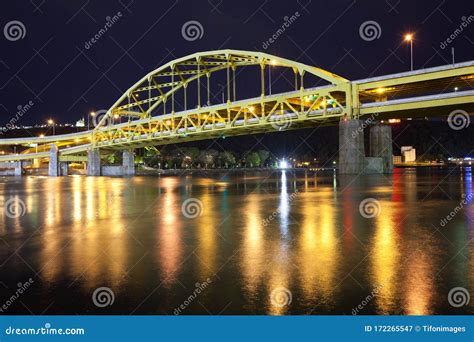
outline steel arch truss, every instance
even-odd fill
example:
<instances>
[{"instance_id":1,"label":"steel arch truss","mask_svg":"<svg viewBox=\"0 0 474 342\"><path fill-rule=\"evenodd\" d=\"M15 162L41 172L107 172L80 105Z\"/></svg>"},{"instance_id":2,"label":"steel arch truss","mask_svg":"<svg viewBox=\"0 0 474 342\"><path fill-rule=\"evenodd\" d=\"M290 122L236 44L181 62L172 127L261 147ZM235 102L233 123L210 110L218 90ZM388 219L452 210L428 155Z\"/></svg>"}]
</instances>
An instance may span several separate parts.
<instances>
[{"instance_id":1,"label":"steel arch truss","mask_svg":"<svg viewBox=\"0 0 474 342\"><path fill-rule=\"evenodd\" d=\"M95 146L100 147L115 147L122 148L126 146L134 148L155 144L164 144L213 138L217 136L229 136L279 130L295 129L312 125L316 122L325 123L332 122L347 114L345 95L347 91L347 85L342 85L316 88L256 98L235 102L180 112L173 114L155 116L101 128L94 132Z\"/></svg>"},{"instance_id":2,"label":"steel arch truss","mask_svg":"<svg viewBox=\"0 0 474 342\"><path fill-rule=\"evenodd\" d=\"M202 106L201 99L201 82L206 82L209 86L209 79L214 72L227 70L228 83L235 82L235 72L238 68L248 66L260 66L263 73L266 66L275 65L292 69L297 83L296 74L301 78L307 73L314 75L332 84L340 84L349 82L341 77L321 69L278 57L258 52L231 50L217 50L219 51L202 52L190 55L170 62L147 74L124 93L107 112L106 116L101 120L97 128L113 123L113 119L121 116L125 116L132 120L139 118L147 118L153 116L159 105L163 105L166 113L174 113L174 96L179 91L184 91L184 106L187 110L186 91L191 83L196 82L197 86L198 109ZM232 85L228 84L228 101L231 101L230 89ZM264 94L264 81L262 81L262 97ZM232 98L235 102L235 91ZM165 104L169 104L167 109ZM209 99L206 104L209 104Z\"/></svg>"}]
</instances>

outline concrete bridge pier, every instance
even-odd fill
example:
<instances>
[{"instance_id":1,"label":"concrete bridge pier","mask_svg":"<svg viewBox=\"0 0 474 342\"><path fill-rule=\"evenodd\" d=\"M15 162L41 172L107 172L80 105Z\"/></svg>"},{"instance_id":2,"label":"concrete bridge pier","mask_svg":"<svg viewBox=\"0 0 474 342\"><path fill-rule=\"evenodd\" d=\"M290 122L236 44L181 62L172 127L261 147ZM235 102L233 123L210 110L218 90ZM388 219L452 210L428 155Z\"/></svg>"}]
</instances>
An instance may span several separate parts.
<instances>
[{"instance_id":1,"label":"concrete bridge pier","mask_svg":"<svg viewBox=\"0 0 474 342\"><path fill-rule=\"evenodd\" d=\"M339 124L339 174L359 174L364 172L365 164L364 135L363 124L362 120L354 119L342 119Z\"/></svg>"},{"instance_id":2,"label":"concrete bridge pier","mask_svg":"<svg viewBox=\"0 0 474 342\"><path fill-rule=\"evenodd\" d=\"M392 129L390 125L378 124L371 127L370 130L370 157L382 158L382 173L393 173L393 159L392 136Z\"/></svg>"},{"instance_id":3,"label":"concrete bridge pier","mask_svg":"<svg viewBox=\"0 0 474 342\"><path fill-rule=\"evenodd\" d=\"M122 168L123 176L131 176L135 175L135 161L134 157L135 157L134 153L132 150L126 151L123 151L122 159L123 161Z\"/></svg>"},{"instance_id":4,"label":"concrete bridge pier","mask_svg":"<svg viewBox=\"0 0 474 342\"><path fill-rule=\"evenodd\" d=\"M18 161L16 162L15 163L14 172L14 176L22 176L23 172L22 161Z\"/></svg>"},{"instance_id":5,"label":"concrete bridge pier","mask_svg":"<svg viewBox=\"0 0 474 342\"><path fill-rule=\"evenodd\" d=\"M55 145L51 145L48 172L49 177L50 176L59 176L60 174L59 166L58 151L58 147Z\"/></svg>"},{"instance_id":6,"label":"concrete bridge pier","mask_svg":"<svg viewBox=\"0 0 474 342\"><path fill-rule=\"evenodd\" d=\"M92 149L87 152L87 169L86 174L89 176L100 176L101 174L101 169L100 154L99 149Z\"/></svg>"},{"instance_id":7,"label":"concrete bridge pier","mask_svg":"<svg viewBox=\"0 0 474 342\"><path fill-rule=\"evenodd\" d=\"M60 162L60 168L59 166L60 172L60 174L63 176L67 176L68 174L68 162Z\"/></svg>"}]
</instances>

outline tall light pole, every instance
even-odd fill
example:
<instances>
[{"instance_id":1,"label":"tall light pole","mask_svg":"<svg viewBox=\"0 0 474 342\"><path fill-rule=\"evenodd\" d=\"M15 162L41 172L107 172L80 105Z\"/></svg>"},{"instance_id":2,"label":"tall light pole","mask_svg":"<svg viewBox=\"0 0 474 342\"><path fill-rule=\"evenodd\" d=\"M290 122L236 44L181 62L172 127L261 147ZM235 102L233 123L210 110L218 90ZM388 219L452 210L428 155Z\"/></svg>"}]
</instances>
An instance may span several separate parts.
<instances>
[{"instance_id":1,"label":"tall light pole","mask_svg":"<svg viewBox=\"0 0 474 342\"><path fill-rule=\"evenodd\" d=\"M93 117L95 116L95 112L91 112L90 115L88 115L87 128L89 131L90 127L90 119L91 115Z\"/></svg>"},{"instance_id":2,"label":"tall light pole","mask_svg":"<svg viewBox=\"0 0 474 342\"><path fill-rule=\"evenodd\" d=\"M405 35L405 41L409 42L410 43L410 47L411 65L411 71L413 71L413 34L410 33Z\"/></svg>"},{"instance_id":3,"label":"tall light pole","mask_svg":"<svg viewBox=\"0 0 474 342\"><path fill-rule=\"evenodd\" d=\"M47 121L50 126L52 126L53 131L53 135L55 135L55 123L52 119L48 119L48 121Z\"/></svg>"}]
</instances>

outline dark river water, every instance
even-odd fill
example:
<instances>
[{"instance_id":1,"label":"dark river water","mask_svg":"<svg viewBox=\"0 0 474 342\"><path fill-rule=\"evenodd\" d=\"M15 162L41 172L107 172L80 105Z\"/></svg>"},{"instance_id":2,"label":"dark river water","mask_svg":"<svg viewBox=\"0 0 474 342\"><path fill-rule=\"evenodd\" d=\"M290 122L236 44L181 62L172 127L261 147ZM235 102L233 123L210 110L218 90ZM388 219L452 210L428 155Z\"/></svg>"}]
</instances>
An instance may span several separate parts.
<instances>
[{"instance_id":1,"label":"dark river water","mask_svg":"<svg viewBox=\"0 0 474 342\"><path fill-rule=\"evenodd\" d=\"M337 176L331 172L216 173L173 176L120 178L74 176L54 178L42 177L0 178L0 200L4 210L0 210L0 302L0 314L272 314L408 314L474 314L474 271L474 201L471 169L396 169L393 175Z\"/></svg>"}]
</instances>

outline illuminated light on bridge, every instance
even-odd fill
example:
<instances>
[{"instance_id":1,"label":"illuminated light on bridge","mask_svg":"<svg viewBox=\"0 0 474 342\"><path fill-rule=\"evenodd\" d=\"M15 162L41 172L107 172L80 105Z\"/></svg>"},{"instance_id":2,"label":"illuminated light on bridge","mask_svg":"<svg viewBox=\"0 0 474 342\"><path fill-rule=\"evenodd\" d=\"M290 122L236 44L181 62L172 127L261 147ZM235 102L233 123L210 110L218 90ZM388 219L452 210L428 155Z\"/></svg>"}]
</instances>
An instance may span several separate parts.
<instances>
[{"instance_id":1,"label":"illuminated light on bridge","mask_svg":"<svg viewBox=\"0 0 474 342\"><path fill-rule=\"evenodd\" d=\"M447 117L452 110L461 109L469 113L474 113L474 90L446 92L453 83L471 85L474 77L474 61L352 81L319 68L259 52L231 50L219 50L197 53L171 61L144 76L123 94L105 113L93 129L82 132L52 136L0 139L0 145L26 147L21 153L0 156L0 161L16 161L40 158L44 159L53 158L48 151L56 144L59 162L66 163L73 160L87 160L89 164L100 165L100 154L121 150L128 153L138 148L190 141L277 131L351 122L377 113L378 120L388 120L395 115L399 118L433 116ZM295 81L288 90L277 94L269 94L266 87L265 69L277 64L275 71L291 73ZM237 97L237 69L256 72L260 79L260 93L253 97ZM210 89L213 81L220 84L225 98L224 103L211 103ZM40 145L39 152L27 146L32 143ZM100 175L100 166L96 166L94 173ZM345 165L340 159L339 165L343 170ZM126 160L133 162L133 154ZM90 117L97 116L95 112L91 112ZM222 77L227 81L222 86ZM373 132L385 129L378 127ZM128 120L116 120L124 117ZM281 121L286 125L278 125Z\"/></svg>"},{"instance_id":2,"label":"illuminated light on bridge","mask_svg":"<svg viewBox=\"0 0 474 342\"><path fill-rule=\"evenodd\" d=\"M289 168L289 163L284 159L283 159L279 161L279 165L278 163L280 169L285 169Z\"/></svg>"}]
</instances>

